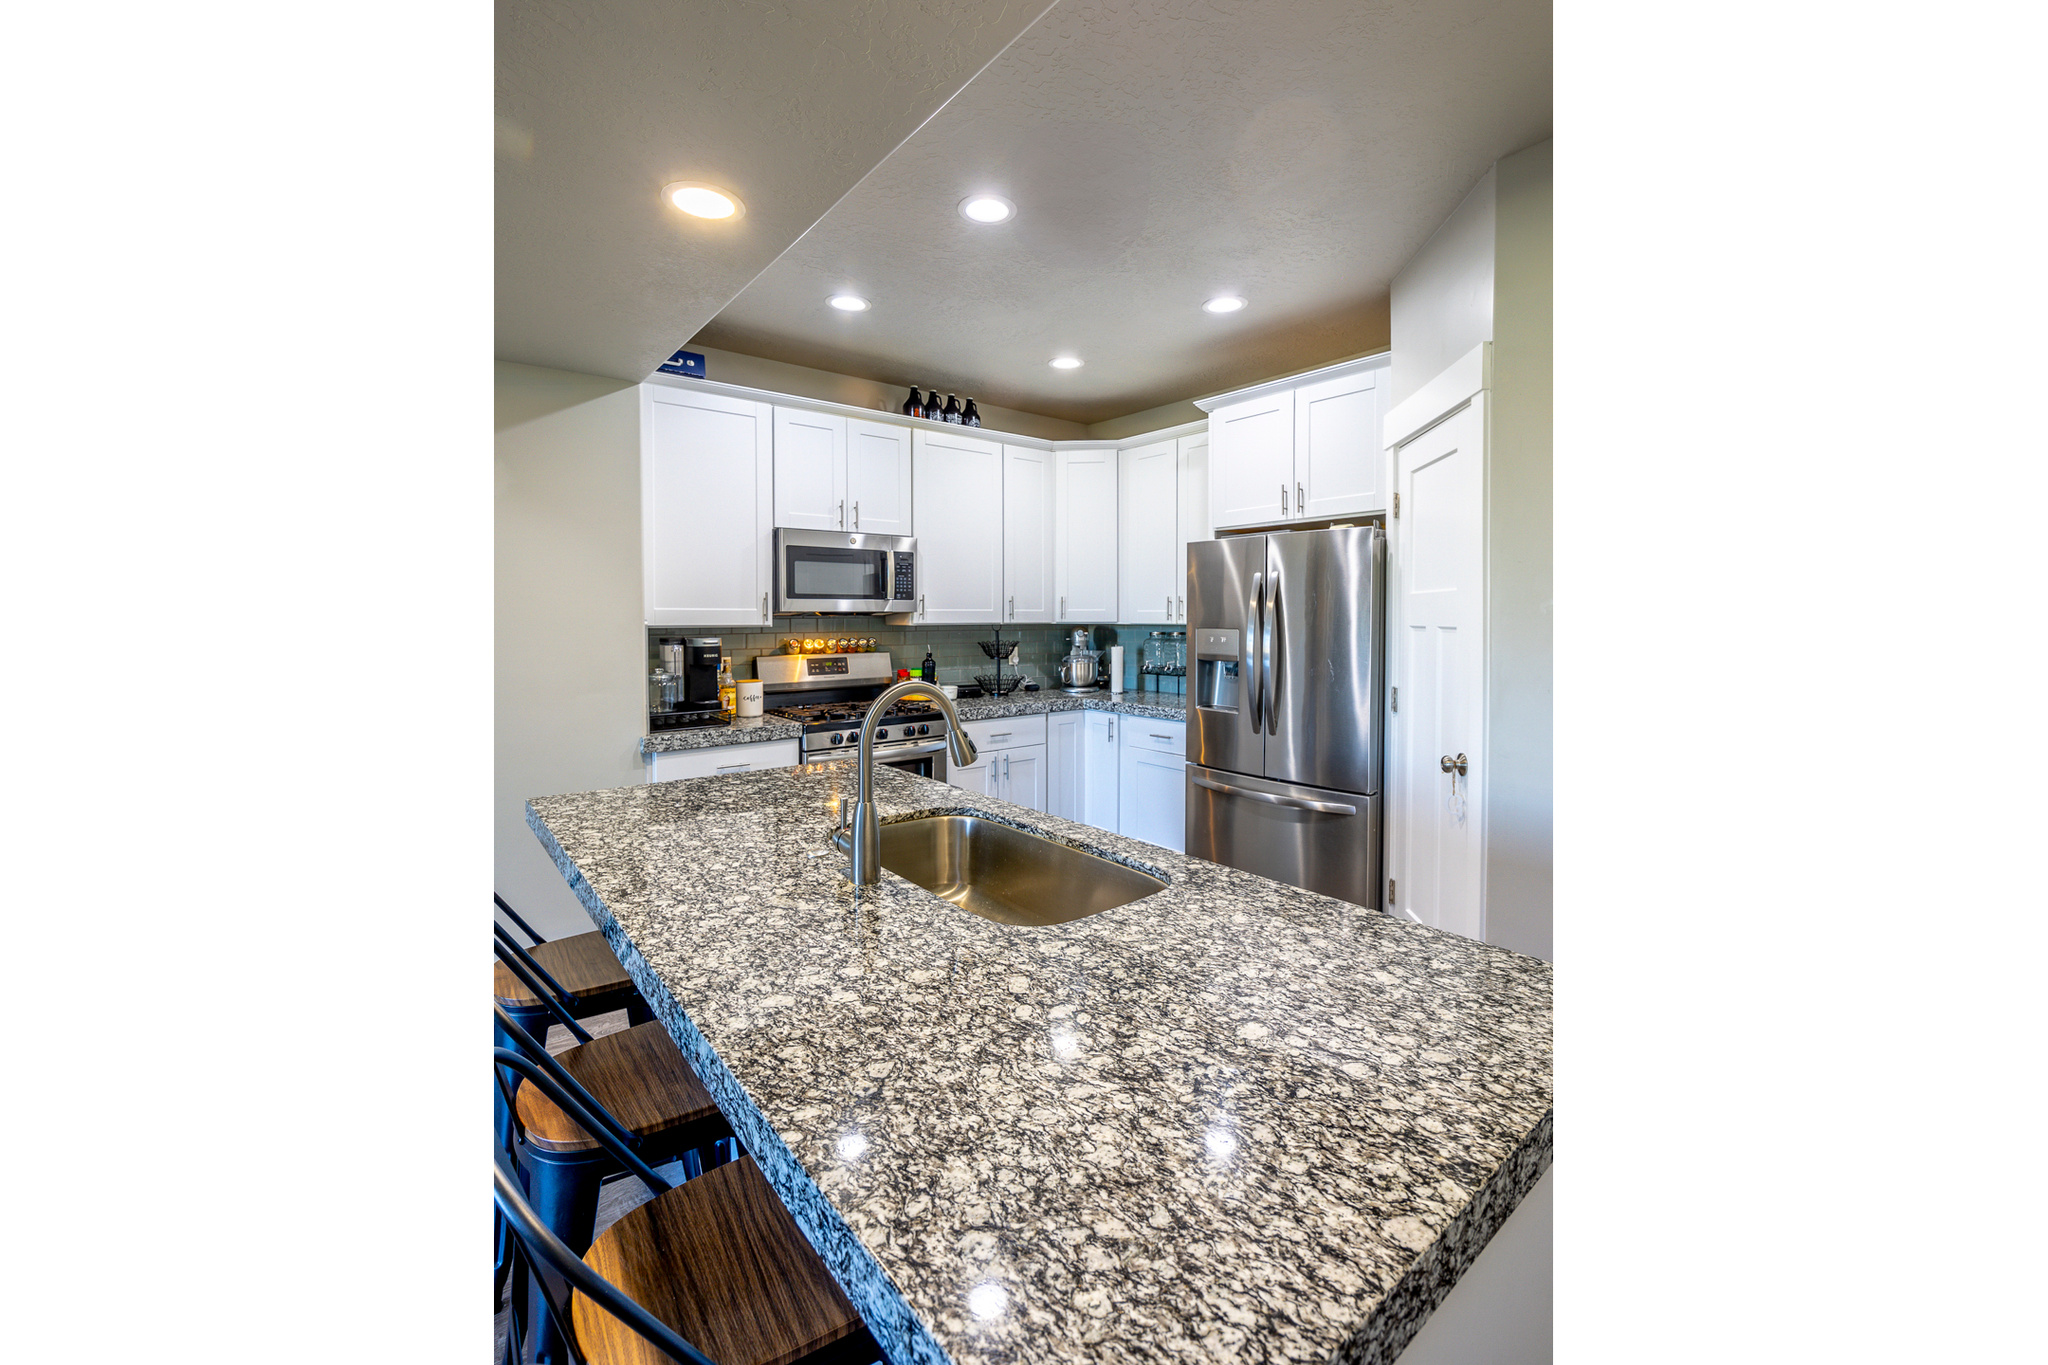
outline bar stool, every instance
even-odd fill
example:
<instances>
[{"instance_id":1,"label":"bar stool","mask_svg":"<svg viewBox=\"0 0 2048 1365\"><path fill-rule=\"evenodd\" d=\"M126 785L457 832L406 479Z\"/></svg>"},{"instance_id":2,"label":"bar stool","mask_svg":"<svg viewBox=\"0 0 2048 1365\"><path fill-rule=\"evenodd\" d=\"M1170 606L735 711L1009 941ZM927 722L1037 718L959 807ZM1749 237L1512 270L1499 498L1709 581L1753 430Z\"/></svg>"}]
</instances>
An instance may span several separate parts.
<instances>
[{"instance_id":1,"label":"bar stool","mask_svg":"<svg viewBox=\"0 0 2048 1365\"><path fill-rule=\"evenodd\" d=\"M866 1365L881 1358L880 1348L750 1157L726 1164L680 1186L672 1186L622 1148L614 1152L657 1197L623 1216L580 1258L547 1228L521 1194L516 1172L501 1153L494 1172L494 1201L518 1248L515 1287L530 1263L546 1272L532 1276L558 1318L569 1325L565 1344L570 1365L713 1365ZM515 1323L510 1355L516 1362L522 1343Z\"/></svg>"},{"instance_id":2,"label":"bar stool","mask_svg":"<svg viewBox=\"0 0 2048 1365\"><path fill-rule=\"evenodd\" d=\"M596 931L549 941L538 934L495 892L494 904L534 943L531 949L520 944L503 925L493 920L494 939L515 954L558 997L576 1020L625 1008L632 1024L650 1022L654 1016L602 935ZM504 962L501 952L499 965L494 968L494 997L519 1023L545 1041L551 1013L532 988Z\"/></svg>"},{"instance_id":3,"label":"bar stool","mask_svg":"<svg viewBox=\"0 0 2048 1365\"><path fill-rule=\"evenodd\" d=\"M698 1078L660 1024L637 1025L552 1055L500 1007L495 1007L497 1031L515 1046L493 1049L498 1068L499 1151L516 1157L525 1191L543 1222L579 1254L591 1244L602 1183L635 1167L619 1159L605 1140L633 1151L636 1161L653 1167L681 1159L687 1177L702 1173L708 1148L716 1165L720 1145L737 1155L731 1129ZM544 1359L553 1359L555 1340L543 1305L536 1305L534 1334ZM510 1086L507 1073L521 1080L546 1084Z\"/></svg>"}]
</instances>

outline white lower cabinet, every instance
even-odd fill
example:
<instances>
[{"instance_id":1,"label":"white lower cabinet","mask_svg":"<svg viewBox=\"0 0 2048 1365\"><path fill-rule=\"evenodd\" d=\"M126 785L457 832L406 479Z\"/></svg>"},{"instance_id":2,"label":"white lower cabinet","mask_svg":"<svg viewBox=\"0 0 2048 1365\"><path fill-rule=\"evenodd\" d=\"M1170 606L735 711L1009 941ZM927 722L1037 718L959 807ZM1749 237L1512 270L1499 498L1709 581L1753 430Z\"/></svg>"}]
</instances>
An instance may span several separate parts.
<instances>
[{"instance_id":1,"label":"white lower cabinet","mask_svg":"<svg viewBox=\"0 0 2048 1365\"><path fill-rule=\"evenodd\" d=\"M1048 716L1040 715L967 722L963 727L978 749L976 763L963 767L949 765L948 782L954 785L1040 811L1047 810L1049 780Z\"/></svg>"},{"instance_id":2,"label":"white lower cabinet","mask_svg":"<svg viewBox=\"0 0 2048 1365\"><path fill-rule=\"evenodd\" d=\"M983 795L1000 797L999 786L1001 774L1000 766L991 767L992 755L980 754L974 764L964 766L948 764L947 782L951 785Z\"/></svg>"},{"instance_id":3,"label":"white lower cabinet","mask_svg":"<svg viewBox=\"0 0 2048 1365\"><path fill-rule=\"evenodd\" d=\"M711 776L718 774L797 766L799 759L799 741L784 740L672 752L660 752L650 755L650 781L666 781Z\"/></svg>"},{"instance_id":4,"label":"white lower cabinet","mask_svg":"<svg viewBox=\"0 0 2048 1365\"><path fill-rule=\"evenodd\" d=\"M1079 821L1084 819L1083 745L1084 711L1067 711L1048 716L1047 765L1047 812L1057 817Z\"/></svg>"},{"instance_id":5,"label":"white lower cabinet","mask_svg":"<svg viewBox=\"0 0 2048 1365\"><path fill-rule=\"evenodd\" d=\"M1118 714L1090 710L1079 713L1083 716L1081 771L1081 807L1076 819L1103 829L1118 829L1119 754L1117 741L1118 731L1128 718Z\"/></svg>"},{"instance_id":6,"label":"white lower cabinet","mask_svg":"<svg viewBox=\"0 0 2048 1365\"><path fill-rule=\"evenodd\" d=\"M1118 787L1118 832L1178 851L1184 851L1185 789L1185 722L1123 716Z\"/></svg>"}]
</instances>

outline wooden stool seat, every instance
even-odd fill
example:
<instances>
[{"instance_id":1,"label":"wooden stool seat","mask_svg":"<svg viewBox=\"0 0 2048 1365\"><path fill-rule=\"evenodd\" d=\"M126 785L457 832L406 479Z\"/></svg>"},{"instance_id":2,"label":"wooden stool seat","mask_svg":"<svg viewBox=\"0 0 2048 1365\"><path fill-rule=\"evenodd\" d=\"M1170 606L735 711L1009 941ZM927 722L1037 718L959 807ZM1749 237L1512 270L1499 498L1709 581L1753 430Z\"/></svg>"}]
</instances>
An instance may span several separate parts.
<instances>
[{"instance_id":1,"label":"wooden stool seat","mask_svg":"<svg viewBox=\"0 0 2048 1365\"><path fill-rule=\"evenodd\" d=\"M627 1006L636 990L601 933L593 932L541 943L526 951L572 996L579 1018ZM494 964L494 994L498 1002L509 1010L531 1010L541 1006L541 1001L501 962Z\"/></svg>"},{"instance_id":2,"label":"wooden stool seat","mask_svg":"<svg viewBox=\"0 0 2048 1365\"><path fill-rule=\"evenodd\" d=\"M599 1037L559 1054L556 1060L629 1131L642 1138L671 1134L679 1141L690 1135L678 1131L700 1126L725 1131L724 1120L701 1081L659 1023L646 1023ZM594 1150L600 1145L535 1086L521 1086L516 1095L516 1112L530 1145L550 1153Z\"/></svg>"},{"instance_id":3,"label":"wooden stool seat","mask_svg":"<svg viewBox=\"0 0 2048 1365\"><path fill-rule=\"evenodd\" d=\"M790 1365L809 1360L875 1360L879 1355L860 1318L749 1155L704 1173L626 1214L594 1242L584 1262L720 1365ZM572 1308L576 1335L592 1365L670 1365L669 1357L580 1293Z\"/></svg>"}]
</instances>

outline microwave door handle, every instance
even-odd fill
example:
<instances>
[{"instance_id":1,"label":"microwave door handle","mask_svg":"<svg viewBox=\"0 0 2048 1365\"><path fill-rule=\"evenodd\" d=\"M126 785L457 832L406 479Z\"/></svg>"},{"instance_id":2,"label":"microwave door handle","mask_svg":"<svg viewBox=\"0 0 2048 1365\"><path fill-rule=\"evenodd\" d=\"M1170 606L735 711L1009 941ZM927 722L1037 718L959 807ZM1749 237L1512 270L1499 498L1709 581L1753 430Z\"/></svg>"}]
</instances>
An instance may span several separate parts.
<instances>
[{"instance_id":1,"label":"microwave door handle","mask_svg":"<svg viewBox=\"0 0 2048 1365\"><path fill-rule=\"evenodd\" d=\"M1242 652L1243 658L1244 685L1251 721L1255 734L1263 728L1258 649L1257 645L1263 609L1264 577L1263 572L1252 574L1251 592L1246 605L1246 627Z\"/></svg>"}]
</instances>

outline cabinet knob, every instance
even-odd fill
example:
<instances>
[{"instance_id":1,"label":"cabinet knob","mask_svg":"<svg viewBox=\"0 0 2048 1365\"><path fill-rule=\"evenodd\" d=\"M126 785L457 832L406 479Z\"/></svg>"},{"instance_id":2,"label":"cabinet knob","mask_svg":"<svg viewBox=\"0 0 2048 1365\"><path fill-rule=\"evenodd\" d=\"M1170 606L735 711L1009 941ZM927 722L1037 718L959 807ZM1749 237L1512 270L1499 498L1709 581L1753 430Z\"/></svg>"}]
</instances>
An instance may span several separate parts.
<instances>
[{"instance_id":1,"label":"cabinet knob","mask_svg":"<svg viewBox=\"0 0 2048 1365\"><path fill-rule=\"evenodd\" d=\"M1460 776L1466 775L1468 767L1467 756L1461 752L1455 759L1449 756L1442 756L1440 760L1441 770L1447 773L1454 772Z\"/></svg>"}]
</instances>

